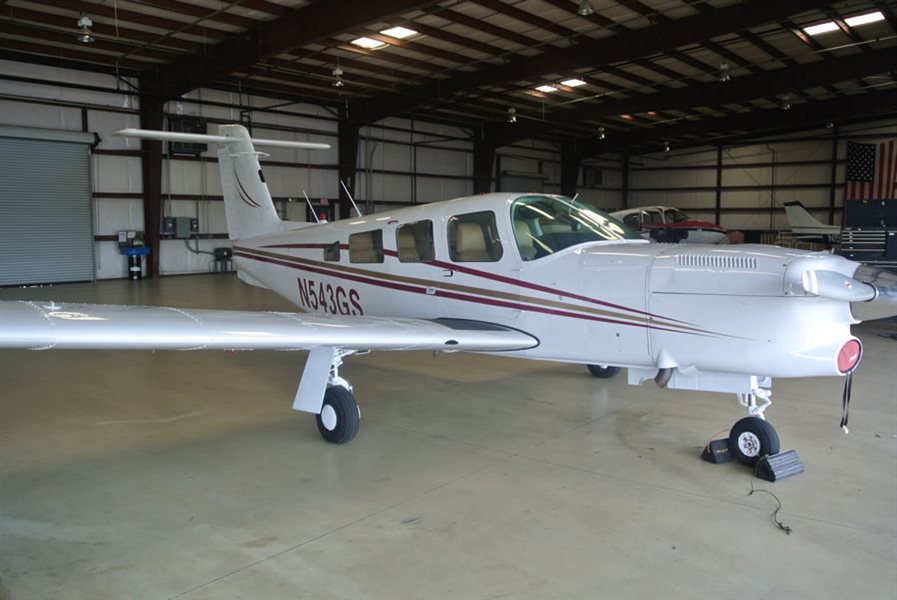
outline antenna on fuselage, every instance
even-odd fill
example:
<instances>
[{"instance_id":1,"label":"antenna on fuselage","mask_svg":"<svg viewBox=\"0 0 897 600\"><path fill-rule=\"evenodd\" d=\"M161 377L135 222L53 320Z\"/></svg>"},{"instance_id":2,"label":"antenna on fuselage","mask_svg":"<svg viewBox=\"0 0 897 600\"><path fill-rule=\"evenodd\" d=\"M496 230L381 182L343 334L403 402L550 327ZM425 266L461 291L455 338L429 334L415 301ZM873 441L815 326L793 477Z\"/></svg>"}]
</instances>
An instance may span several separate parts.
<instances>
[{"instance_id":1,"label":"antenna on fuselage","mask_svg":"<svg viewBox=\"0 0 897 600\"><path fill-rule=\"evenodd\" d=\"M362 212L357 206L352 195L349 191L347 187L342 180L339 180L340 184L347 195L350 201L358 216L364 216Z\"/></svg>"},{"instance_id":2,"label":"antenna on fuselage","mask_svg":"<svg viewBox=\"0 0 897 600\"><path fill-rule=\"evenodd\" d=\"M303 190L303 194L306 200L312 215L313 215L316 220L317 223L320 223L320 219L318 217L314 207L313 206L305 190Z\"/></svg>"}]
</instances>

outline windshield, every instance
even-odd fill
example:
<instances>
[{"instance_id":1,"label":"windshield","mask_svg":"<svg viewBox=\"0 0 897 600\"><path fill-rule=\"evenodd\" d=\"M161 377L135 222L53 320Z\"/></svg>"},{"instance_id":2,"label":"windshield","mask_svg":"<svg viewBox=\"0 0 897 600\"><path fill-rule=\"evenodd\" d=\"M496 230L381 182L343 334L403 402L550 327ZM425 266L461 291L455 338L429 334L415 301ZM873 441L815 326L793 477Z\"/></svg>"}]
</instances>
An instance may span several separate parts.
<instances>
[{"instance_id":1,"label":"windshield","mask_svg":"<svg viewBox=\"0 0 897 600\"><path fill-rule=\"evenodd\" d=\"M578 244L599 241L613 241L627 239L642 239L639 234L631 230L621 222L600 210L563 196L523 196L516 199L511 206L511 215L517 246L524 261L537 259Z\"/></svg>"},{"instance_id":2,"label":"windshield","mask_svg":"<svg viewBox=\"0 0 897 600\"><path fill-rule=\"evenodd\" d=\"M689 220L689 216L685 213L680 210L675 208L671 208L666 210L667 222L672 223L676 223Z\"/></svg>"}]
</instances>

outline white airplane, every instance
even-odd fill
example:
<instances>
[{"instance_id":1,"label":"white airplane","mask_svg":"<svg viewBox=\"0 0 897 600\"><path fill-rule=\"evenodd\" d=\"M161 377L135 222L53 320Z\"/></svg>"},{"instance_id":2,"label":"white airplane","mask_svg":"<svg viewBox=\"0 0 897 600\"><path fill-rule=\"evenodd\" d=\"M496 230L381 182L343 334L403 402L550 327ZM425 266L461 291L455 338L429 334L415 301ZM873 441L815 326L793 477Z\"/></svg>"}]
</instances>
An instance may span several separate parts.
<instances>
[{"instance_id":1,"label":"white airplane","mask_svg":"<svg viewBox=\"0 0 897 600\"><path fill-rule=\"evenodd\" d=\"M315 414L320 433L328 442L345 443L357 434L361 416L349 383L338 374L343 358L363 351L424 349L480 352L585 364L596 377L611 377L627 366L630 385L652 380L664 388L736 393L749 414L733 426L729 441L736 458L749 465L780 448L777 433L763 418L770 401L771 377L846 376L858 366L863 348L849 327L862 320L897 315L897 276L832 255L759 245L729 246L651 244L608 215L571 199L555 195L498 193L463 198L324 224L289 223L278 220L250 135L241 125L222 125L217 136L124 129L118 134L151 139L217 143L227 220L239 277L245 282L272 289L309 314L11 302L0 303L0 348L255 349L310 350L292 408ZM254 144L305 147L309 145L256 140Z\"/></svg>"},{"instance_id":2,"label":"white airplane","mask_svg":"<svg viewBox=\"0 0 897 600\"><path fill-rule=\"evenodd\" d=\"M641 232L642 237L664 243L679 243L724 244L729 242L728 232L722 227L714 223L694 219L679 209L666 206L644 206L612 212L611 216L621 221L634 230Z\"/></svg>"},{"instance_id":3,"label":"white airplane","mask_svg":"<svg viewBox=\"0 0 897 600\"><path fill-rule=\"evenodd\" d=\"M793 238L808 241L815 241L826 244L835 245L840 244L841 234L841 227L836 225L828 225L821 222L813 216L803 205L800 201L792 201L783 203Z\"/></svg>"}]
</instances>

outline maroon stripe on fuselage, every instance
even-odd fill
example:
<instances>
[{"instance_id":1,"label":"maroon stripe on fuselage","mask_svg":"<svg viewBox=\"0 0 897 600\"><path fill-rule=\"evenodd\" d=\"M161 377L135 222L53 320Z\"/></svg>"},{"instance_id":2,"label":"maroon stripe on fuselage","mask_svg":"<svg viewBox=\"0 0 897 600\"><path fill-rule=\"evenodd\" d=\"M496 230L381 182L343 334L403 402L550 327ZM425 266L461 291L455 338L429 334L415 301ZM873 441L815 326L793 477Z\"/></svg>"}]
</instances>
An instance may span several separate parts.
<instances>
[{"instance_id":1,"label":"maroon stripe on fuselage","mask_svg":"<svg viewBox=\"0 0 897 600\"><path fill-rule=\"evenodd\" d=\"M262 248L302 249L326 249L333 245L333 242L329 243L296 243L274 244L266 245L259 247ZM340 244L340 250L349 250L349 245L347 244Z\"/></svg>"},{"instance_id":2,"label":"maroon stripe on fuselage","mask_svg":"<svg viewBox=\"0 0 897 600\"><path fill-rule=\"evenodd\" d=\"M235 251L235 256L322 275L396 290L439 297L524 311L535 312L557 316L629 326L676 333L683 333L691 335L704 335L696 332L685 332L646 323L636 323L607 318L581 314L565 311L493 299L478 297L460 293L443 290L436 290L431 294L427 294L426 287L422 287L376 279L370 277L299 264L287 260L264 256L258 256L239 251Z\"/></svg>"},{"instance_id":3,"label":"maroon stripe on fuselage","mask_svg":"<svg viewBox=\"0 0 897 600\"><path fill-rule=\"evenodd\" d=\"M425 263L437 267L454 270L464 273L504 283L555 295L559 294L569 298L601 306L623 310L641 315L664 319L670 321L691 325L691 323L665 317L652 313L639 310L616 304L598 300L593 298L512 278L462 266L458 264L435 260Z\"/></svg>"},{"instance_id":4,"label":"maroon stripe on fuselage","mask_svg":"<svg viewBox=\"0 0 897 600\"><path fill-rule=\"evenodd\" d=\"M556 295L560 294L566 297L601 306L613 308L641 315L653 317L688 325L694 325L690 322L668 318L661 315L595 299L590 297L544 286L460 265L456 263L451 263L437 260L433 260L415 264L425 264L436 267L458 271L466 274L528 289ZM292 243L290 244L278 244L261 246L265 248L278 248L315 249L324 248L328 244L314 244ZM384 255L392 257L399 256L395 250L383 249ZM341 248L348 249L348 245L341 245Z\"/></svg>"}]
</instances>

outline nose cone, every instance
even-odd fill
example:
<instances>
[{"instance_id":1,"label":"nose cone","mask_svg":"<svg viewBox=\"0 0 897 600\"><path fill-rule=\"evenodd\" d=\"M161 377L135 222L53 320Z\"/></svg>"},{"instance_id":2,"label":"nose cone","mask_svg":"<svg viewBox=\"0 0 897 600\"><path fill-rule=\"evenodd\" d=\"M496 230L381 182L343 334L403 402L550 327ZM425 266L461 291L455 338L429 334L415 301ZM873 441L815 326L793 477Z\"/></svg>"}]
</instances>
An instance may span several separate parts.
<instances>
[{"instance_id":1,"label":"nose cone","mask_svg":"<svg viewBox=\"0 0 897 600\"><path fill-rule=\"evenodd\" d=\"M852 302L851 307L854 317L862 321L871 320L897 316L897 274L866 266L860 266L852 277L857 280L872 285L876 290L876 296L871 300L863 302Z\"/></svg>"}]
</instances>

